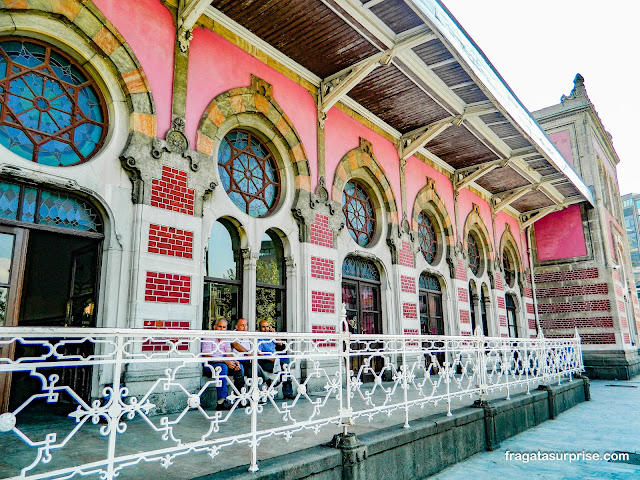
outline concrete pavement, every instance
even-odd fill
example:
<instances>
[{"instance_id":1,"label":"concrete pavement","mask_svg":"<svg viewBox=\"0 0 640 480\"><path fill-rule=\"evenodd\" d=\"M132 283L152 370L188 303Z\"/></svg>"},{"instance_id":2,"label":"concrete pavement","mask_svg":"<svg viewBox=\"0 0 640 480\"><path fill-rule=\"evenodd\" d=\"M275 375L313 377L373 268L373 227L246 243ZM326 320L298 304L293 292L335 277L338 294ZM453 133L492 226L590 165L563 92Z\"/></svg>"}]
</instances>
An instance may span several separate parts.
<instances>
[{"instance_id":1,"label":"concrete pavement","mask_svg":"<svg viewBox=\"0 0 640 480\"><path fill-rule=\"evenodd\" d=\"M556 419L545 422L505 441L494 452L483 452L430 478L440 480L472 479L476 480L513 479L577 480L590 479L640 479L640 378L630 381L593 380L591 384L591 401L583 403L559 415ZM596 452L600 455L613 452L631 452L629 463L599 460L569 459L549 461L531 460L525 464L523 456L519 461L516 453L538 453ZM515 453L507 460L507 452Z\"/></svg>"}]
</instances>

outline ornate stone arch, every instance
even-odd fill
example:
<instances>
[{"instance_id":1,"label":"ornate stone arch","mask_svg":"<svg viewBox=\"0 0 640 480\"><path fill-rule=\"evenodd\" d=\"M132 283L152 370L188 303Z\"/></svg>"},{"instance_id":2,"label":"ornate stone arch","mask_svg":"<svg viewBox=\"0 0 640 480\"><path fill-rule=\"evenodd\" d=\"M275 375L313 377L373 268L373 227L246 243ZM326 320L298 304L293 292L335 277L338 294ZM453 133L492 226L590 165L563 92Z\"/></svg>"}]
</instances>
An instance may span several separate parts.
<instances>
[{"instance_id":1,"label":"ornate stone arch","mask_svg":"<svg viewBox=\"0 0 640 480\"><path fill-rule=\"evenodd\" d=\"M0 27L0 34L37 33L51 38L64 37L64 33L47 31L37 27L43 23L24 21L31 17L36 16L64 24L83 37L90 48L107 62L118 81L124 94L129 113L130 143L132 135L138 134L147 137L155 137L157 132L156 110L147 79L137 58L123 37L98 9L91 0L67 0L63 2L56 0L41 0L37 2L17 1L3 2L0 12L10 17L11 21L3 23Z\"/></svg>"},{"instance_id":2,"label":"ornate stone arch","mask_svg":"<svg viewBox=\"0 0 640 480\"><path fill-rule=\"evenodd\" d=\"M524 263L522 260L516 241L509 224L507 224L500 240L498 254L495 256L500 259L500 270L502 271L503 279L505 282L505 289L507 285L504 268L504 256L508 255L512 258L512 262L516 262L512 266L516 274L516 280L514 287L519 283L522 283L524 276Z\"/></svg>"},{"instance_id":3,"label":"ornate stone arch","mask_svg":"<svg viewBox=\"0 0 640 480\"><path fill-rule=\"evenodd\" d=\"M472 231L476 233L483 244L483 246L486 250L487 258L488 262L494 260L494 254L490 234L485 224L480 215L478 206L473 203L473 208L466 218L464 226L462 242L463 250L466 251L468 234Z\"/></svg>"},{"instance_id":4,"label":"ornate stone arch","mask_svg":"<svg viewBox=\"0 0 640 480\"><path fill-rule=\"evenodd\" d=\"M371 143L360 137L360 145L345 154L340 161L336 169L332 189L332 199L339 203L345 185L356 173L364 173L365 179L369 180L379 191L382 198L384 211L390 224L399 224L399 218L395 199L392 188L383 169L376 160L373 151Z\"/></svg>"},{"instance_id":5,"label":"ornate stone arch","mask_svg":"<svg viewBox=\"0 0 640 480\"><path fill-rule=\"evenodd\" d=\"M426 186L421 189L417 195L413 205L412 224L412 230L418 231L418 217L423 210L436 216L441 223L444 231L445 240L448 247L455 247L455 235L453 226L446 207L437 193L435 189L435 182L432 178L427 178Z\"/></svg>"},{"instance_id":6,"label":"ornate stone arch","mask_svg":"<svg viewBox=\"0 0 640 480\"><path fill-rule=\"evenodd\" d=\"M518 271L522 272L524 268L522 258L515 238L512 232L509 224L507 224L501 238L499 246L499 251L498 255L501 257L505 249L506 248L511 249L517 263Z\"/></svg>"},{"instance_id":7,"label":"ornate stone arch","mask_svg":"<svg viewBox=\"0 0 640 480\"><path fill-rule=\"evenodd\" d=\"M251 86L233 89L216 96L203 113L197 133L196 151L209 157L213 154L220 127L240 114L253 114L257 115L270 126L273 131L283 142L287 149L287 153L292 166L295 180L295 188L311 193L311 180L310 169L305 149L299 136L292 123L273 97L272 85L253 75Z\"/></svg>"}]
</instances>

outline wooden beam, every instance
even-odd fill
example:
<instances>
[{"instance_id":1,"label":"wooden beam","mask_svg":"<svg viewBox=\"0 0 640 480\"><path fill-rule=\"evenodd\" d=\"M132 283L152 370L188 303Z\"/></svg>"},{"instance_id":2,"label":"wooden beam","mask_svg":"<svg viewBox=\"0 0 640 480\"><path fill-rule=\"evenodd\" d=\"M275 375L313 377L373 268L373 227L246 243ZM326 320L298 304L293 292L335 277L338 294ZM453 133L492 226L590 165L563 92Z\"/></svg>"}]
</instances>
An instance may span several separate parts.
<instances>
[{"instance_id":1,"label":"wooden beam","mask_svg":"<svg viewBox=\"0 0 640 480\"><path fill-rule=\"evenodd\" d=\"M499 167L501 162L489 162L482 165L476 170L469 174L465 176L465 174L456 172L454 179L454 187L455 191L459 191L463 188Z\"/></svg>"},{"instance_id":2,"label":"wooden beam","mask_svg":"<svg viewBox=\"0 0 640 480\"><path fill-rule=\"evenodd\" d=\"M192 29L199 18L211 4L210 0L180 0L179 5L179 26L188 31Z\"/></svg>"},{"instance_id":3,"label":"wooden beam","mask_svg":"<svg viewBox=\"0 0 640 480\"><path fill-rule=\"evenodd\" d=\"M457 123L460 124L462 121L462 117L450 117L433 123L419 130L403 136L400 141L401 147L399 154L401 159L405 160L416 153L420 149L424 147L427 143L443 132L449 127ZM406 145L405 147L405 142L411 142Z\"/></svg>"},{"instance_id":4,"label":"wooden beam","mask_svg":"<svg viewBox=\"0 0 640 480\"><path fill-rule=\"evenodd\" d=\"M344 69L328 77L321 82L320 89L320 94L318 100L319 112L326 113L338 102L346 96L350 91L376 68L381 65L389 65L394 57L403 51L427 42L437 37L432 32L419 30L418 33L403 37L398 37L398 41L388 50L378 53L366 59Z\"/></svg>"},{"instance_id":5,"label":"wooden beam","mask_svg":"<svg viewBox=\"0 0 640 480\"><path fill-rule=\"evenodd\" d=\"M523 196L532 191L536 190L537 186L535 185L528 185L512 190L508 192L504 192L505 196L492 196L492 213L495 214L502 210Z\"/></svg>"},{"instance_id":6,"label":"wooden beam","mask_svg":"<svg viewBox=\"0 0 640 480\"><path fill-rule=\"evenodd\" d=\"M525 214L521 215L521 219L525 218L527 219L522 221L520 226L521 230L525 230L526 228L545 216L558 210L559 210L558 206L550 206L539 210L531 216L525 216Z\"/></svg>"}]
</instances>

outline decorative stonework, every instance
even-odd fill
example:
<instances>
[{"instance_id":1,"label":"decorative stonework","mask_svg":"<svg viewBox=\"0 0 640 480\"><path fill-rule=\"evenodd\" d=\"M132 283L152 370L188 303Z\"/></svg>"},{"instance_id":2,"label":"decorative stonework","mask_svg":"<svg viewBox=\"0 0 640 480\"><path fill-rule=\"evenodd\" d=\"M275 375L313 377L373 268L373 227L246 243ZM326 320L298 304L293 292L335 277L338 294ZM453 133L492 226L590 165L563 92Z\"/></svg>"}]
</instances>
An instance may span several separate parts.
<instances>
[{"instance_id":1,"label":"decorative stonework","mask_svg":"<svg viewBox=\"0 0 640 480\"><path fill-rule=\"evenodd\" d=\"M85 38L88 44L103 58L110 63L122 87L130 113L130 127L132 131L138 132L148 137L155 137L157 128L154 103L147 79L135 55L123 37L90 0L67 0L63 2L58 0L40 0L36 2L18 1L7 1L0 3L0 10L4 15L29 17L41 12L50 18L63 23ZM24 24L24 20L14 22L8 21L14 24Z\"/></svg>"},{"instance_id":2,"label":"decorative stonework","mask_svg":"<svg viewBox=\"0 0 640 480\"><path fill-rule=\"evenodd\" d=\"M388 181L386 174L375 158L372 145L365 139L361 138L359 147L347 152L340 161L335 172L332 188L332 199L337 202L341 199L343 189L346 183L353 178L355 173L363 173L359 178L370 182L370 186L375 187L379 190L384 203L383 208L387 216L388 223L399 225L399 217L392 188Z\"/></svg>"},{"instance_id":3,"label":"decorative stonework","mask_svg":"<svg viewBox=\"0 0 640 480\"><path fill-rule=\"evenodd\" d=\"M224 124L237 118L238 114L250 114L257 115L270 126L272 131L281 139L286 146L288 157L293 169L296 188L311 193L311 177L306 152L298 134L290 120L272 96L272 86L263 80L252 75L252 86L233 89L218 95L209 105L203 114L197 134L197 141L196 150L204 155L212 156L215 144L221 141L219 130Z\"/></svg>"}]
</instances>

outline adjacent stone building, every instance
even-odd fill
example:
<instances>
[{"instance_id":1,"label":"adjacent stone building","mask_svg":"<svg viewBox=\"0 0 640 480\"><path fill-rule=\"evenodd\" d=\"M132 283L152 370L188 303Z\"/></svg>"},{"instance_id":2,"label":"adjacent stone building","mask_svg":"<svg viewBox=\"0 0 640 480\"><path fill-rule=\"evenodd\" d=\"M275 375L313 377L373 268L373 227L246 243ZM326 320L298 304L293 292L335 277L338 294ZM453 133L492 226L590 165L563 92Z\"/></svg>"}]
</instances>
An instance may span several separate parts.
<instances>
[{"instance_id":1,"label":"adjacent stone building","mask_svg":"<svg viewBox=\"0 0 640 480\"><path fill-rule=\"evenodd\" d=\"M45 0L36 3L17 0L0 2L0 237L2 317L3 326L207 329L216 318L268 320L280 331L335 332L343 302L355 332L370 333L510 336L524 338L538 336L533 292L537 284L541 324L548 335L574 335L574 326L584 333L586 359L626 368L635 362L637 301L629 302L628 262L615 179L616 154L578 80L572 96L536 115L557 149L448 12L436 0L368 2L362 5L340 0L296 0L292 2ZM109 374L94 370L73 387L89 398L109 381ZM124 379L133 394L154 372L129 370ZM11 386L3 379L3 399L25 395ZM185 373L184 383L197 388L200 371ZM552 234L560 221L567 238L560 246ZM166 348L150 341L140 347L144 355ZM2 355L22 355L5 348ZM531 279L532 254L537 266Z\"/></svg>"},{"instance_id":2,"label":"adjacent stone building","mask_svg":"<svg viewBox=\"0 0 640 480\"><path fill-rule=\"evenodd\" d=\"M532 113L563 155L586 183L592 186L596 202L595 209L581 203L549 215L535 224L535 280L540 322L547 336L565 336L578 327L584 347L584 358L588 374L604 378L627 379L640 372L637 334L640 317L638 313L638 299L629 255L616 169L620 160L615 151L610 134L606 131L586 91L583 78L577 74L570 96L562 96L561 103Z\"/></svg>"}]
</instances>

